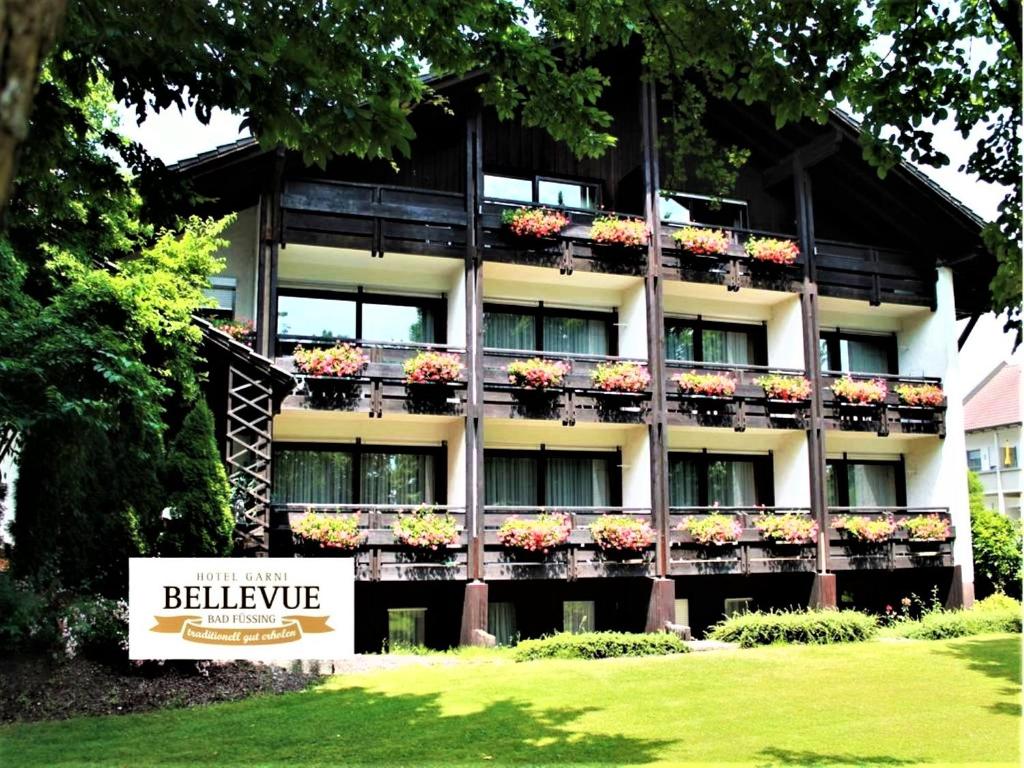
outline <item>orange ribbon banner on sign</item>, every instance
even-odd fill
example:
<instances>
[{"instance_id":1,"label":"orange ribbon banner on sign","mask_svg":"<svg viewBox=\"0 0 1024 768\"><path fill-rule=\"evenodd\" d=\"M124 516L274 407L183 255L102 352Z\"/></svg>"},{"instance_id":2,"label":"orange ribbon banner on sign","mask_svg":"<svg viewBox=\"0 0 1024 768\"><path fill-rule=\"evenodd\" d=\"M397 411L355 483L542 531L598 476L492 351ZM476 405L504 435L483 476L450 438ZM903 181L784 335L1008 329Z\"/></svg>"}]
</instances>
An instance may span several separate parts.
<instances>
[{"instance_id":1,"label":"orange ribbon banner on sign","mask_svg":"<svg viewBox=\"0 0 1024 768\"><path fill-rule=\"evenodd\" d=\"M295 642L301 639L303 633L309 634L333 632L333 628L327 626L328 616L283 616L280 624L274 626L257 628L217 627L205 626L201 624L202 617L193 615L181 615L179 616L153 616L157 623L150 631L160 633L181 634L182 639L190 642L221 645L268 645Z\"/></svg>"}]
</instances>

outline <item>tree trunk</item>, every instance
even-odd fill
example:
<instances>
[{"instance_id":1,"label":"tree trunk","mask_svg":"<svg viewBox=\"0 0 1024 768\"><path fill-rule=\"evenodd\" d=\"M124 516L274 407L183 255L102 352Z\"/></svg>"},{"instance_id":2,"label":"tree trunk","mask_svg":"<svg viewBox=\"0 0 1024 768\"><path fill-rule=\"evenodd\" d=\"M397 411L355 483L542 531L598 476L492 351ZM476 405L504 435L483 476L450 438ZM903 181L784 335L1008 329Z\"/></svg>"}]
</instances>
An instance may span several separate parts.
<instances>
[{"instance_id":1,"label":"tree trunk","mask_svg":"<svg viewBox=\"0 0 1024 768\"><path fill-rule=\"evenodd\" d=\"M42 63L54 42L67 8L67 0L0 0L0 216L6 208L15 174L18 149L27 136L31 110Z\"/></svg>"}]
</instances>

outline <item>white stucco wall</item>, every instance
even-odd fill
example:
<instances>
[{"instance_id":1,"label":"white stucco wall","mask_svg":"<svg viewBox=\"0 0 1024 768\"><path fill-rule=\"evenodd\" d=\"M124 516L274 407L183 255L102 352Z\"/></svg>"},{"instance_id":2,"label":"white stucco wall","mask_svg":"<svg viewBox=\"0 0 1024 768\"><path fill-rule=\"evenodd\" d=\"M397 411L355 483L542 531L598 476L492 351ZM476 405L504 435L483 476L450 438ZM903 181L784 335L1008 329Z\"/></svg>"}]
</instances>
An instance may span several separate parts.
<instances>
[{"instance_id":1,"label":"white stucco wall","mask_svg":"<svg viewBox=\"0 0 1024 768\"><path fill-rule=\"evenodd\" d=\"M767 326L767 342L768 364L777 367L803 370L805 366L803 352L803 332L800 296L794 295L774 305Z\"/></svg>"},{"instance_id":2,"label":"white stucco wall","mask_svg":"<svg viewBox=\"0 0 1024 768\"><path fill-rule=\"evenodd\" d=\"M464 272L460 271L453 275L446 292L447 310L447 342L450 346L461 347L466 347L466 293Z\"/></svg>"},{"instance_id":3,"label":"white stucco wall","mask_svg":"<svg viewBox=\"0 0 1024 768\"><path fill-rule=\"evenodd\" d=\"M810 504L809 471L809 451L806 435L802 432L788 433L773 446L773 457L775 505L779 507L808 508Z\"/></svg>"},{"instance_id":4,"label":"white stucco wall","mask_svg":"<svg viewBox=\"0 0 1024 768\"><path fill-rule=\"evenodd\" d=\"M466 506L466 459L465 426L463 421L458 421L450 425L447 436L447 496L448 504L452 506Z\"/></svg>"},{"instance_id":5,"label":"white stucco wall","mask_svg":"<svg viewBox=\"0 0 1024 768\"><path fill-rule=\"evenodd\" d=\"M650 508L652 504L650 465L650 443L647 429L633 429L628 431L627 438L622 446L622 505L628 507Z\"/></svg>"},{"instance_id":6,"label":"white stucco wall","mask_svg":"<svg viewBox=\"0 0 1024 768\"><path fill-rule=\"evenodd\" d=\"M646 299L644 285L641 281L623 289L618 321L619 356L647 359L648 355L647 335Z\"/></svg>"},{"instance_id":7,"label":"white stucco wall","mask_svg":"<svg viewBox=\"0 0 1024 768\"><path fill-rule=\"evenodd\" d=\"M1024 444L1022 444L1022 429L1020 425L979 430L965 433L965 447L967 451L977 450L980 454L981 466L977 473L985 489L985 499L987 504L1001 513L1017 519L1021 517L1021 494L1024 483L1024 472L1021 468L1021 464L1024 459ZM1004 456L1007 447L1015 447L1017 459L1016 467L1003 466Z\"/></svg>"}]
</instances>

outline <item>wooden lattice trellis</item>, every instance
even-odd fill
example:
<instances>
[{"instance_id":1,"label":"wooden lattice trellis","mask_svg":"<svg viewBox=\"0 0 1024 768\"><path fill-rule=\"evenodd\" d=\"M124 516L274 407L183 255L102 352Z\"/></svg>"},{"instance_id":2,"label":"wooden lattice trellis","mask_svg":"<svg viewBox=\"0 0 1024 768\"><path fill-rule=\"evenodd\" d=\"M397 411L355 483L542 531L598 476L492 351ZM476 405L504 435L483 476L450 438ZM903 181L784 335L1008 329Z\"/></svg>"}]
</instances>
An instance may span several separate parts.
<instances>
[{"instance_id":1,"label":"wooden lattice trellis","mask_svg":"<svg viewBox=\"0 0 1024 768\"><path fill-rule=\"evenodd\" d=\"M270 509L273 391L269 384L247 375L232 365L228 372L228 400L226 414L226 460L233 490L232 498L236 521L236 540L241 548L256 556L266 556L269 552L269 513Z\"/></svg>"}]
</instances>

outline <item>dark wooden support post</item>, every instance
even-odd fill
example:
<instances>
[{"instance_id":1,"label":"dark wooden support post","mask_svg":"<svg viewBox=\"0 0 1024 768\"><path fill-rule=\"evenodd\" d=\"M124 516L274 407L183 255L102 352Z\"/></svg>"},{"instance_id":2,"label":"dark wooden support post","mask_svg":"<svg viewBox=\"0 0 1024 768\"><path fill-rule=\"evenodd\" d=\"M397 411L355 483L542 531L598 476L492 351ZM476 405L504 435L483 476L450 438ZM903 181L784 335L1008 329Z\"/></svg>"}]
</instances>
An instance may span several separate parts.
<instances>
[{"instance_id":1,"label":"dark wooden support post","mask_svg":"<svg viewBox=\"0 0 1024 768\"><path fill-rule=\"evenodd\" d=\"M278 261L282 227L281 206L282 187L286 155L283 147L276 150L271 174L260 196L259 207L259 239L257 259L257 303L255 315L256 333L256 352L267 357L273 357L276 334Z\"/></svg>"},{"instance_id":2,"label":"dark wooden support post","mask_svg":"<svg viewBox=\"0 0 1024 768\"><path fill-rule=\"evenodd\" d=\"M465 591L460 633L460 645L494 645L494 637L488 633L488 586L485 582L474 581L466 584Z\"/></svg>"},{"instance_id":3,"label":"dark wooden support post","mask_svg":"<svg viewBox=\"0 0 1024 768\"><path fill-rule=\"evenodd\" d=\"M809 426L807 431L808 445L811 512L818 522L819 535L815 582L810 601L814 607L834 607L836 603L835 576L829 573L829 540L830 518L827 505L824 419L822 392L822 376L818 345L820 330L816 273L814 222L811 182L806 169L797 157L793 161L793 173L796 215L801 251L804 255L804 276L801 300L805 367L812 386Z\"/></svg>"},{"instance_id":4,"label":"dark wooden support post","mask_svg":"<svg viewBox=\"0 0 1024 768\"><path fill-rule=\"evenodd\" d=\"M675 624L675 581L670 578L659 578L651 579L651 591L645 628L645 632L656 632L665 631L668 624Z\"/></svg>"},{"instance_id":5,"label":"dark wooden support post","mask_svg":"<svg viewBox=\"0 0 1024 768\"><path fill-rule=\"evenodd\" d=\"M652 394L649 432L652 510L658 535L656 569L660 582L669 574L670 524L667 472L668 465L666 399L664 383L665 367L662 268L660 235L659 196L660 183L658 157L656 91L654 82L644 81L641 92L641 110L643 134L643 167L645 218L651 236L645 278L648 360L652 381ZM674 598L660 609L659 618L668 621L674 621ZM663 622L656 629L663 629ZM650 614L647 625L650 630Z\"/></svg>"},{"instance_id":6,"label":"dark wooden support post","mask_svg":"<svg viewBox=\"0 0 1024 768\"><path fill-rule=\"evenodd\" d=\"M948 609L966 609L971 607L974 603L974 583L964 583L962 568L961 564L953 567L952 579L944 606Z\"/></svg>"}]
</instances>

